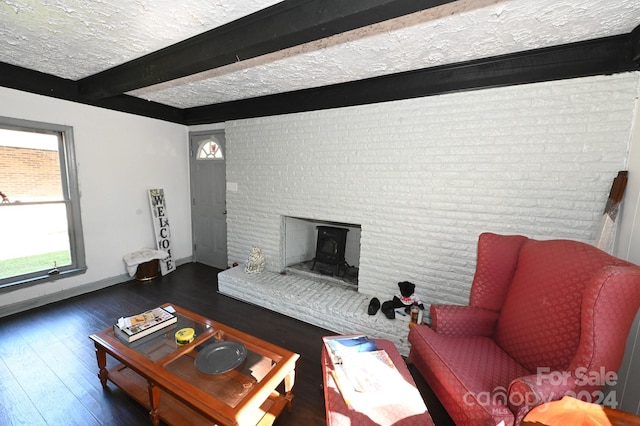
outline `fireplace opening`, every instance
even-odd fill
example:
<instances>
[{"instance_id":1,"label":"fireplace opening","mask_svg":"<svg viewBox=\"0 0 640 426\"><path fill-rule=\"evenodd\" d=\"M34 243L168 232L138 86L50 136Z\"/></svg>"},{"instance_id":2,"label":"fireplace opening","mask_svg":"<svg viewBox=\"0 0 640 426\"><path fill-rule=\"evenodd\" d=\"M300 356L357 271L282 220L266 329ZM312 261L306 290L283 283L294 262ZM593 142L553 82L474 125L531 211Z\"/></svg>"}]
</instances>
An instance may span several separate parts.
<instances>
[{"instance_id":1,"label":"fireplace opening","mask_svg":"<svg viewBox=\"0 0 640 426\"><path fill-rule=\"evenodd\" d=\"M283 220L283 241L284 267L282 271L315 276L321 276L324 280L347 285L357 290L360 255L360 242L361 226L356 224L332 222L285 216Z\"/></svg>"}]
</instances>

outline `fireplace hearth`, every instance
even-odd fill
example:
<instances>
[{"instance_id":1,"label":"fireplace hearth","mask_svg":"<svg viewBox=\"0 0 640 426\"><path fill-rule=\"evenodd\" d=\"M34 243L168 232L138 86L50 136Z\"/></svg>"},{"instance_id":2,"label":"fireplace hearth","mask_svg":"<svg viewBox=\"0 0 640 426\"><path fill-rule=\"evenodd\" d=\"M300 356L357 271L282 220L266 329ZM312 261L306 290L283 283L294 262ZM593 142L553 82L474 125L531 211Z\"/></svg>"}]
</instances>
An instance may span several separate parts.
<instances>
[{"instance_id":1,"label":"fireplace hearth","mask_svg":"<svg viewBox=\"0 0 640 426\"><path fill-rule=\"evenodd\" d=\"M342 286L346 288L357 290L358 286L358 268L347 264L344 271L341 276L336 276L334 267L332 265L320 264L315 265L315 269L312 269L313 265L313 260L309 260L291 265L286 268L286 272L289 273L298 274L309 277L321 277L324 281Z\"/></svg>"}]
</instances>

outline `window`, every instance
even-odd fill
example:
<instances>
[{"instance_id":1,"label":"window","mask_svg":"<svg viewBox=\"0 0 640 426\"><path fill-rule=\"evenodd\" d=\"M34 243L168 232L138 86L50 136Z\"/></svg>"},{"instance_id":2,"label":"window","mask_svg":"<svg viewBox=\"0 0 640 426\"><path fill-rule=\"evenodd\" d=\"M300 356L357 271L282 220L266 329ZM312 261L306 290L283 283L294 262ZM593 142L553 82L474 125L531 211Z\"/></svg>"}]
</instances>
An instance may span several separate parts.
<instances>
[{"instance_id":1,"label":"window","mask_svg":"<svg viewBox=\"0 0 640 426\"><path fill-rule=\"evenodd\" d=\"M214 140L207 140L202 142L201 142L198 148L197 155L197 160L223 160L224 158L221 146Z\"/></svg>"},{"instance_id":2,"label":"window","mask_svg":"<svg viewBox=\"0 0 640 426\"><path fill-rule=\"evenodd\" d=\"M0 237L0 288L52 279L86 270L80 215L79 196L72 132L72 127L4 118L0 117Z\"/></svg>"}]
</instances>

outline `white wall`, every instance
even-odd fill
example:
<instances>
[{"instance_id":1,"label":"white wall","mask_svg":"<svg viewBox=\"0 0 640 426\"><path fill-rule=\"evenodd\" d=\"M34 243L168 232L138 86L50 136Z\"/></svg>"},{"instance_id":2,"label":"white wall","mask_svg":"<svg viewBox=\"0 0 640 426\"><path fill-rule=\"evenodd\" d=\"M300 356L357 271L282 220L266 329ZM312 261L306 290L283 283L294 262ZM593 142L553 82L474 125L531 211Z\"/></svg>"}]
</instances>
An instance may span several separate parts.
<instances>
[{"instance_id":1,"label":"white wall","mask_svg":"<svg viewBox=\"0 0 640 426\"><path fill-rule=\"evenodd\" d=\"M632 135L630 142L628 163L629 173L629 179L619 214L619 225L616 246L616 254L620 257L624 258L636 264L640 264L640 98L640 93L635 93L636 97L633 126Z\"/></svg>"},{"instance_id":2,"label":"white wall","mask_svg":"<svg viewBox=\"0 0 640 426\"><path fill-rule=\"evenodd\" d=\"M73 131L81 197L81 210L88 271L84 274L1 294L0 307L43 297L90 283L113 280L122 280L126 271L122 255L146 247L154 248L155 243L147 192L151 188L164 188L171 228L174 259L190 258L192 254L188 161L188 130L185 126L36 95L0 87L0 115L10 117L73 126Z\"/></svg>"},{"instance_id":3,"label":"white wall","mask_svg":"<svg viewBox=\"0 0 640 426\"><path fill-rule=\"evenodd\" d=\"M371 105L226 122L227 156L227 180L238 184L238 192L227 192L229 261L245 261L253 244L261 247L266 256L268 270L279 271L283 267L280 241L281 215L362 224L359 291L384 298L396 294L398 281L408 280L416 283L418 295L429 303L466 303L474 270L477 235L484 231L522 234L535 238L567 238L593 243L613 178L626 167L640 73L628 73L467 92Z\"/></svg>"}]
</instances>

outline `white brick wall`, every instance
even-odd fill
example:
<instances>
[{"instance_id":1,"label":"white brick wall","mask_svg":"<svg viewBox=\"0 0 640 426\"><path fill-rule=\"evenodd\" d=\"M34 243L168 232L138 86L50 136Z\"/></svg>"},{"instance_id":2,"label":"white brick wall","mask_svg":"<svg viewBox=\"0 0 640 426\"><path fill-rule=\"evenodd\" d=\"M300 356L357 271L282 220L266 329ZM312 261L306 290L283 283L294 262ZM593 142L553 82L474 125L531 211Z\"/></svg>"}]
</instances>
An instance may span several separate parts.
<instances>
[{"instance_id":1,"label":"white brick wall","mask_svg":"<svg viewBox=\"0 0 640 426\"><path fill-rule=\"evenodd\" d=\"M397 292L397 282L407 280L417 283L417 293L425 302L466 304L475 265L475 246L479 232L520 233L535 238L566 238L593 242L613 177L626 166L634 103L638 90L638 73L630 73L467 92L364 106L234 121L226 124L227 150L227 180L238 184L238 192L227 192L229 262L246 261L251 246L261 246L271 271L278 272L283 266L281 247L281 215L362 224L359 291L385 300Z\"/></svg>"}]
</instances>

